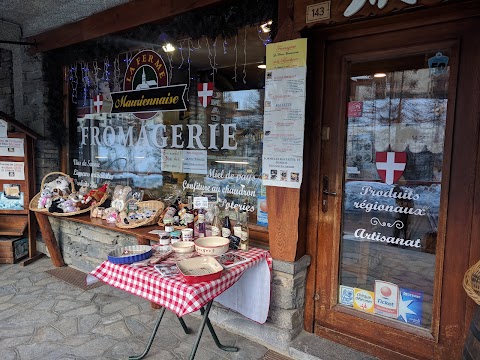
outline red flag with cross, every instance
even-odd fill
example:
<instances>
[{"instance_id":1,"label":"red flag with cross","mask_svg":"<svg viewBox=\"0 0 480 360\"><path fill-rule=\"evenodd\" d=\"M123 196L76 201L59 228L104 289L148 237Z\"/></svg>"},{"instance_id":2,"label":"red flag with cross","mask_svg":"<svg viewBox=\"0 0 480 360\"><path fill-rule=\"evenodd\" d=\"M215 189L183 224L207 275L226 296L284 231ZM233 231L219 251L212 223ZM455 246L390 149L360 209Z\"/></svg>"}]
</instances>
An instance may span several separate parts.
<instances>
[{"instance_id":1,"label":"red flag with cross","mask_svg":"<svg viewBox=\"0 0 480 360\"><path fill-rule=\"evenodd\" d=\"M406 152L376 152L376 165L377 171L380 177L386 184L391 185L397 181L402 175L405 169L406 164L407 160L407 156Z\"/></svg>"}]
</instances>

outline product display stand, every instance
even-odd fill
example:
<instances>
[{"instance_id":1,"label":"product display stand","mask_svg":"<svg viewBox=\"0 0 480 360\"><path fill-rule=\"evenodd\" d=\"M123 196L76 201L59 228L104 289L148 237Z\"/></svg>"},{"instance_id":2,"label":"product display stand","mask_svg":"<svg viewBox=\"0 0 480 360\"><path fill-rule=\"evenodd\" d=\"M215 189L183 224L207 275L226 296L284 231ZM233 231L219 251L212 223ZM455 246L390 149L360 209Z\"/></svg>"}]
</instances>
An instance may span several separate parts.
<instances>
[{"instance_id":1,"label":"product display stand","mask_svg":"<svg viewBox=\"0 0 480 360\"><path fill-rule=\"evenodd\" d=\"M36 228L33 214L29 210L29 202L35 191L34 140L43 138L41 136L8 115L0 111L1 128L0 139L0 263L15 263L20 261L23 267L44 255L36 251ZM14 127L15 131L5 131L5 121L8 128Z\"/></svg>"}]
</instances>

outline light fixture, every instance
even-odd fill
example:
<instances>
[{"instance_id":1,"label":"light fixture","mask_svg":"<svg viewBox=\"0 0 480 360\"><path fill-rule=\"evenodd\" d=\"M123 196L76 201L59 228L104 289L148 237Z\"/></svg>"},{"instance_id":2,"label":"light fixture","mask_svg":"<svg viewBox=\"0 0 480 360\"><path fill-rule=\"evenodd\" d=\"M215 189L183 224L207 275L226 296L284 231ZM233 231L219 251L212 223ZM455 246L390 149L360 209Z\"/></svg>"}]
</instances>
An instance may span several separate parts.
<instances>
[{"instance_id":1,"label":"light fixture","mask_svg":"<svg viewBox=\"0 0 480 360\"><path fill-rule=\"evenodd\" d=\"M236 164L247 165L250 163L243 161L229 161L217 160L214 162L219 163L232 164Z\"/></svg>"},{"instance_id":2,"label":"light fixture","mask_svg":"<svg viewBox=\"0 0 480 360\"><path fill-rule=\"evenodd\" d=\"M260 69L266 69L266 64L259 64L257 67Z\"/></svg>"},{"instance_id":3,"label":"light fixture","mask_svg":"<svg viewBox=\"0 0 480 360\"><path fill-rule=\"evenodd\" d=\"M375 73L374 76L376 78L382 78L387 76L386 73Z\"/></svg>"},{"instance_id":4,"label":"light fixture","mask_svg":"<svg viewBox=\"0 0 480 360\"><path fill-rule=\"evenodd\" d=\"M269 21L261 25L260 26L261 29L263 33L267 33L271 31L270 25L271 26L273 22L272 20Z\"/></svg>"},{"instance_id":5,"label":"light fixture","mask_svg":"<svg viewBox=\"0 0 480 360\"><path fill-rule=\"evenodd\" d=\"M162 48L166 53L175 51L176 48L170 43L166 43Z\"/></svg>"}]
</instances>

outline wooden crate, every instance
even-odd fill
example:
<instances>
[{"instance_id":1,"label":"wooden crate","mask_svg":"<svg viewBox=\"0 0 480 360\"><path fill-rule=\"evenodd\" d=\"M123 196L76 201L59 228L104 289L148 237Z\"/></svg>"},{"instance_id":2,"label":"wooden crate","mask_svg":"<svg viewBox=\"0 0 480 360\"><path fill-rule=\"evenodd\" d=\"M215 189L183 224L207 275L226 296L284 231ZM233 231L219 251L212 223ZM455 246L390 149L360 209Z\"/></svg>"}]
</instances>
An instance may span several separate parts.
<instances>
[{"instance_id":1,"label":"wooden crate","mask_svg":"<svg viewBox=\"0 0 480 360\"><path fill-rule=\"evenodd\" d=\"M6 238L4 237L0 238L0 264L4 263L12 264L17 262L22 259L28 255L28 237L18 237Z\"/></svg>"}]
</instances>

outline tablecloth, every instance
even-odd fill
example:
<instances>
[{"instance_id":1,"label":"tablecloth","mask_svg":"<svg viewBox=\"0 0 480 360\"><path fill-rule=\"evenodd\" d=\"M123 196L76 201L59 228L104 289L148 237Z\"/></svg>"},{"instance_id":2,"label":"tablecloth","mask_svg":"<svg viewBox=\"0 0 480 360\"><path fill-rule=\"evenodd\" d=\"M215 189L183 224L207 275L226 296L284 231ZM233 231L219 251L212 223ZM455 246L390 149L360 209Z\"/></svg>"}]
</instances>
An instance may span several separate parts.
<instances>
[{"instance_id":1,"label":"tablecloth","mask_svg":"<svg viewBox=\"0 0 480 360\"><path fill-rule=\"evenodd\" d=\"M146 299L162 306L174 312L180 317L196 311L224 292L237 282L247 270L262 262L266 263L271 270L272 259L268 251L262 249L251 247L248 252L240 253L251 261L238 264L230 268L223 270L222 276L216 280L189 285L183 281L181 275L177 275L170 277L163 277L152 267L139 268L121 264L114 264L108 261L104 262L89 274L110 285Z\"/></svg>"}]
</instances>

